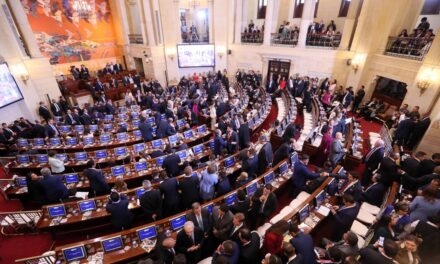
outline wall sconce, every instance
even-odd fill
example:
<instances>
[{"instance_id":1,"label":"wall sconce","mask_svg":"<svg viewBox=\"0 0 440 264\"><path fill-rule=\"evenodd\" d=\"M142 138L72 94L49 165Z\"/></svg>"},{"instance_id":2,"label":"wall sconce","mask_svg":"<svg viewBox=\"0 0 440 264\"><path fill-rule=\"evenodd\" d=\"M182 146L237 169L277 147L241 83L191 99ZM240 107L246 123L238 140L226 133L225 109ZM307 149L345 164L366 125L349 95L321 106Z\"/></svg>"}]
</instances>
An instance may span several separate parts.
<instances>
[{"instance_id":1,"label":"wall sconce","mask_svg":"<svg viewBox=\"0 0 440 264\"><path fill-rule=\"evenodd\" d=\"M168 54L167 56L172 62L174 59L174 54Z\"/></svg>"},{"instance_id":2,"label":"wall sconce","mask_svg":"<svg viewBox=\"0 0 440 264\"><path fill-rule=\"evenodd\" d=\"M359 67L363 62L364 64L365 58L366 60L366 55L364 54L354 54L356 55L352 58L354 59L348 59L347 61L347 65L349 66L351 65L355 73L359 68Z\"/></svg>"},{"instance_id":3,"label":"wall sconce","mask_svg":"<svg viewBox=\"0 0 440 264\"><path fill-rule=\"evenodd\" d=\"M432 69L427 69L423 71L419 78L417 82L417 86L420 90L420 96L435 82L436 78L433 67Z\"/></svg>"},{"instance_id":4,"label":"wall sconce","mask_svg":"<svg viewBox=\"0 0 440 264\"><path fill-rule=\"evenodd\" d=\"M176 52L176 49L173 47L169 47L165 49L166 56L172 61L174 60Z\"/></svg>"},{"instance_id":5,"label":"wall sconce","mask_svg":"<svg viewBox=\"0 0 440 264\"><path fill-rule=\"evenodd\" d=\"M219 58L222 59L222 58L225 54L223 52L219 52L217 53Z\"/></svg>"},{"instance_id":6,"label":"wall sconce","mask_svg":"<svg viewBox=\"0 0 440 264\"><path fill-rule=\"evenodd\" d=\"M217 54L220 59L222 59L222 58L226 53L226 47L224 46L217 46L216 48Z\"/></svg>"},{"instance_id":7,"label":"wall sconce","mask_svg":"<svg viewBox=\"0 0 440 264\"><path fill-rule=\"evenodd\" d=\"M16 65L11 65L10 69L12 74L16 76L20 76L20 78L26 85L29 78L29 74L27 70L23 64L14 64Z\"/></svg>"}]
</instances>

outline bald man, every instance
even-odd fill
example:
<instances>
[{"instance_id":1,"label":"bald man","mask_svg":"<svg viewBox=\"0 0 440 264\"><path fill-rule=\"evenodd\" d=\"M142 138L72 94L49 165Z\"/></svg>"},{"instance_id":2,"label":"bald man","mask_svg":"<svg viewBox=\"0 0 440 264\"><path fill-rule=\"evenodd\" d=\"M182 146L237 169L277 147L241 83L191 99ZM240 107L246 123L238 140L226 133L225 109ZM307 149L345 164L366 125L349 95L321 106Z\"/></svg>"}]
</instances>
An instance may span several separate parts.
<instances>
[{"instance_id":1,"label":"bald man","mask_svg":"<svg viewBox=\"0 0 440 264\"><path fill-rule=\"evenodd\" d=\"M177 253L181 253L185 255L189 263L198 263L201 259L201 247L204 240L204 232L198 227L196 227L192 221L187 221L184 226L183 230L182 230L177 234L176 243L176 249Z\"/></svg>"}]
</instances>

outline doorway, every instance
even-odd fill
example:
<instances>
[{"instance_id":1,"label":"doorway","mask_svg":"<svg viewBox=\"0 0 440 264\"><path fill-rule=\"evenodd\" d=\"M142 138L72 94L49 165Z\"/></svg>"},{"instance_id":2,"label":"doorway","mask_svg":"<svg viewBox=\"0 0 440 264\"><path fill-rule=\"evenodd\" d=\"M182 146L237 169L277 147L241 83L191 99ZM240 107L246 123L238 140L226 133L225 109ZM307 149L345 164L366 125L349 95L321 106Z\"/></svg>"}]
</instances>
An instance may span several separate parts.
<instances>
[{"instance_id":1,"label":"doorway","mask_svg":"<svg viewBox=\"0 0 440 264\"><path fill-rule=\"evenodd\" d=\"M407 91L407 84L402 82L384 77L379 76L376 85L375 89L371 98L375 98L387 103L390 105L395 105L399 109L406 95Z\"/></svg>"},{"instance_id":2,"label":"doorway","mask_svg":"<svg viewBox=\"0 0 440 264\"><path fill-rule=\"evenodd\" d=\"M135 58L133 58L134 60L136 72L142 75L144 74L144 69L143 62L142 58L133 57Z\"/></svg>"},{"instance_id":3,"label":"doorway","mask_svg":"<svg viewBox=\"0 0 440 264\"><path fill-rule=\"evenodd\" d=\"M290 70L291 62L290 60L286 61L278 60L269 60L268 67L267 79L269 79L269 76L273 76L273 81L277 81L282 78L280 77L285 77L286 81L288 79Z\"/></svg>"}]
</instances>

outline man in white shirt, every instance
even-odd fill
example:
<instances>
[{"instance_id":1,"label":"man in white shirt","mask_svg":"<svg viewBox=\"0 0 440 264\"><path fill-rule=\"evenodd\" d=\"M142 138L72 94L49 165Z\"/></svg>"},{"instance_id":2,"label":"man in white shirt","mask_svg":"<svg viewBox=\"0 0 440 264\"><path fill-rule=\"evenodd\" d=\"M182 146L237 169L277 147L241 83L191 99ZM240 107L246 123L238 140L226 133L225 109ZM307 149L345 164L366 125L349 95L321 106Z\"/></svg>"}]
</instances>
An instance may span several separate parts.
<instances>
[{"instance_id":1,"label":"man in white shirt","mask_svg":"<svg viewBox=\"0 0 440 264\"><path fill-rule=\"evenodd\" d=\"M51 168L52 173L61 173L65 171L65 169L64 162L54 156L57 154L55 151L50 151L49 153L49 157L48 162Z\"/></svg>"}]
</instances>

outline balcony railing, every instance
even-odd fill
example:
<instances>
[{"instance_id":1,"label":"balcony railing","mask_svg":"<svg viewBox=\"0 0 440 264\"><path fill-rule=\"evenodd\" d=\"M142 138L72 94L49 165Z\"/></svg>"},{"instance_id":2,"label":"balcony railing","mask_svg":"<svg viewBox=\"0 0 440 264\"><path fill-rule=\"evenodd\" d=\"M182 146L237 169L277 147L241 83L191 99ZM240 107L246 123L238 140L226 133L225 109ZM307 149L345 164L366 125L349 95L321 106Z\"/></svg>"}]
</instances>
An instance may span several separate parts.
<instances>
[{"instance_id":1,"label":"balcony railing","mask_svg":"<svg viewBox=\"0 0 440 264\"><path fill-rule=\"evenodd\" d=\"M428 52L432 44L434 37L430 36L426 36L424 37L389 37L385 51L385 55L400 57L417 60L422 60Z\"/></svg>"},{"instance_id":2,"label":"balcony railing","mask_svg":"<svg viewBox=\"0 0 440 264\"><path fill-rule=\"evenodd\" d=\"M189 33L181 33L182 41L184 43L209 43L209 33L192 33L192 35L189 31Z\"/></svg>"},{"instance_id":3,"label":"balcony railing","mask_svg":"<svg viewBox=\"0 0 440 264\"><path fill-rule=\"evenodd\" d=\"M298 32L294 31L296 32L289 32L284 34L282 33L275 33L271 34L271 44L273 45L277 45L296 46L298 43Z\"/></svg>"},{"instance_id":4,"label":"balcony railing","mask_svg":"<svg viewBox=\"0 0 440 264\"><path fill-rule=\"evenodd\" d=\"M263 42L264 37L264 33L252 33L254 32L248 33L247 32L241 34L241 42L244 43L262 44Z\"/></svg>"},{"instance_id":5,"label":"balcony railing","mask_svg":"<svg viewBox=\"0 0 440 264\"><path fill-rule=\"evenodd\" d=\"M331 35L327 34L323 33L325 34L309 34L307 35L306 44L308 46L313 46L324 47L335 48L339 47L341 40L342 35L340 34L335 34Z\"/></svg>"},{"instance_id":6,"label":"balcony railing","mask_svg":"<svg viewBox=\"0 0 440 264\"><path fill-rule=\"evenodd\" d=\"M143 39L141 34L128 34L129 42L131 44L143 44Z\"/></svg>"}]
</instances>

